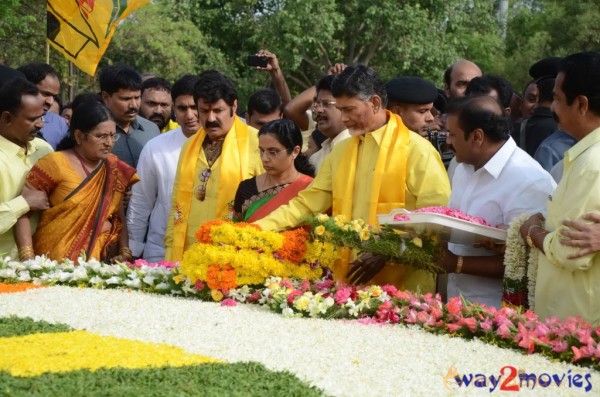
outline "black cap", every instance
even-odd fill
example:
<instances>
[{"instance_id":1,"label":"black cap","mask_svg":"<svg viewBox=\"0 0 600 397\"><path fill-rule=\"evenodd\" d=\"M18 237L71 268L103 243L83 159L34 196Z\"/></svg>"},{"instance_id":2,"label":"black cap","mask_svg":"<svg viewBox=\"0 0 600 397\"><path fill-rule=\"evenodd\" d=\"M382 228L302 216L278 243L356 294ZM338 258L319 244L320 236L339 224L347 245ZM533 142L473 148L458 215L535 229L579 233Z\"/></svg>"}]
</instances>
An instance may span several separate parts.
<instances>
[{"instance_id":1,"label":"black cap","mask_svg":"<svg viewBox=\"0 0 600 397\"><path fill-rule=\"evenodd\" d=\"M435 86L430 82L418 77L405 77L394 78L387 83L386 82L385 87L389 101L398 103L417 104L424 104L433 103L438 96L438 92Z\"/></svg>"},{"instance_id":2,"label":"black cap","mask_svg":"<svg viewBox=\"0 0 600 397\"><path fill-rule=\"evenodd\" d=\"M9 67L4 65L0 65L0 86L1 86L5 83L16 78L20 78L26 80L26 76L20 71Z\"/></svg>"},{"instance_id":3,"label":"black cap","mask_svg":"<svg viewBox=\"0 0 600 397\"><path fill-rule=\"evenodd\" d=\"M536 62L530 67L529 72L530 76L535 80L539 79L543 77L554 77L558 74L559 64L562 58L558 57L549 57L543 59Z\"/></svg>"}]
</instances>

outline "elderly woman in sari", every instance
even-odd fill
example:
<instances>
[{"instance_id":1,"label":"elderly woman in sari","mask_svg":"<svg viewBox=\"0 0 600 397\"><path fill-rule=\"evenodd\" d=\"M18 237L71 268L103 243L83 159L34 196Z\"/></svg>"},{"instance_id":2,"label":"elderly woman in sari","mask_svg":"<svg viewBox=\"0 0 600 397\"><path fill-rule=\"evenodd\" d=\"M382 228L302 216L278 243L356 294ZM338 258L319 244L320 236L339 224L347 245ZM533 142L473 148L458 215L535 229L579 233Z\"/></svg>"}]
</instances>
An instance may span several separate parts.
<instances>
[{"instance_id":1,"label":"elderly woman in sari","mask_svg":"<svg viewBox=\"0 0 600 397\"><path fill-rule=\"evenodd\" d=\"M265 173L241 182L237 191L234 202L234 212L233 219L237 221L254 222L264 217L282 205L286 204L311 183L314 175L314 168L310 165L306 156L301 153L302 141L301 131L292 121L285 119L270 121L259 130L259 150Z\"/></svg>"},{"instance_id":2,"label":"elderly woman in sari","mask_svg":"<svg viewBox=\"0 0 600 397\"><path fill-rule=\"evenodd\" d=\"M29 219L26 215L17 222L16 238L22 260L45 254L51 259L60 260L64 258L75 260L81 255L102 260L123 261L132 260L124 217L123 196L130 186L139 180L134 169L110 153L117 138L115 121L109 109L103 104L96 101L86 101L74 109L70 125L70 134L58 147L63 150L45 156L34 165L26 179L26 184L31 188L43 191L49 196L50 208L42 212L36 231L32 239Z\"/></svg>"}]
</instances>

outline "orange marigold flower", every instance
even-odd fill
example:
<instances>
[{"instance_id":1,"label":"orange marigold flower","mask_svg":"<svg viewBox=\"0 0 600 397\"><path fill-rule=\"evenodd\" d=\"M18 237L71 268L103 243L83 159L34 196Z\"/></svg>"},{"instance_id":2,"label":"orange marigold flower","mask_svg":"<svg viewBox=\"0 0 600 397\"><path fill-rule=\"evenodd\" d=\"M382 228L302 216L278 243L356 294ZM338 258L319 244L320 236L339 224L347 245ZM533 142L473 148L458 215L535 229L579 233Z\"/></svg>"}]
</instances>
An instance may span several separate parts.
<instances>
[{"instance_id":1,"label":"orange marigold flower","mask_svg":"<svg viewBox=\"0 0 600 397\"><path fill-rule=\"evenodd\" d=\"M42 285L38 285L31 283L20 283L16 284L4 283L0 283L0 294L3 293L10 293L21 292L30 289L35 288L39 288L43 287Z\"/></svg>"},{"instance_id":2,"label":"orange marigold flower","mask_svg":"<svg viewBox=\"0 0 600 397\"><path fill-rule=\"evenodd\" d=\"M218 264L214 264L209 267L207 273L207 280L206 280L208 287L214 290L219 289L232 289L237 287L236 278L237 278L237 274L234 268L228 264L222 265Z\"/></svg>"},{"instance_id":3,"label":"orange marigold flower","mask_svg":"<svg viewBox=\"0 0 600 397\"><path fill-rule=\"evenodd\" d=\"M281 259L289 261L293 263L299 263L302 259L306 251L306 241L309 237L309 233L303 228L299 228L282 232L284 236L284 245L276 253Z\"/></svg>"},{"instance_id":4,"label":"orange marigold flower","mask_svg":"<svg viewBox=\"0 0 600 397\"><path fill-rule=\"evenodd\" d=\"M195 234L197 241L201 243L211 244L212 242L210 234L211 228L214 226L218 226L226 222L219 219L214 220L205 222L199 228Z\"/></svg>"}]
</instances>

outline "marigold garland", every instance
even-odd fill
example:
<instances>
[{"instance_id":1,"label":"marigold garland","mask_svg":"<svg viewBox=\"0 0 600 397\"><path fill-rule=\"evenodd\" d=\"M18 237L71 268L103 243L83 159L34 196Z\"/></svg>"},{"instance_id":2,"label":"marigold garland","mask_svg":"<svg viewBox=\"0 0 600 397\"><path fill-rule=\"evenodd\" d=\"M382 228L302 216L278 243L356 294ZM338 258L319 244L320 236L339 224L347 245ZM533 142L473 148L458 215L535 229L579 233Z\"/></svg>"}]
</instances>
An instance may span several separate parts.
<instances>
[{"instance_id":1,"label":"marigold garland","mask_svg":"<svg viewBox=\"0 0 600 397\"><path fill-rule=\"evenodd\" d=\"M269 277L274 276L315 280L322 276L324 268L329 268L338 256L332 244L316 241L310 241L308 232L302 228L281 233L260 230L256 225L245 223L233 223L228 221L210 222L201 225L196 235L200 240L185 252L180 270L193 284L199 281L208 283L209 288L226 290L241 285L252 285L261 284Z\"/></svg>"}]
</instances>

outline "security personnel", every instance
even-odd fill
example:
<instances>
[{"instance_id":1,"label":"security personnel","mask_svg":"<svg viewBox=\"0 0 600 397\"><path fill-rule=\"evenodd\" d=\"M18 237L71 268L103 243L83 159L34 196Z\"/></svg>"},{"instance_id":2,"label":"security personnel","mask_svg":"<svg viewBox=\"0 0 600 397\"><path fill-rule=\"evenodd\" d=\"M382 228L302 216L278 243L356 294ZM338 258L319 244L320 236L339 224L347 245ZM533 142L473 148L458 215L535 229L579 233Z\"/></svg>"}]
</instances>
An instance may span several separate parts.
<instances>
[{"instance_id":1,"label":"security personnel","mask_svg":"<svg viewBox=\"0 0 600 397\"><path fill-rule=\"evenodd\" d=\"M434 120L432 113L433 103L438 96L438 92L435 86L430 82L418 77L408 77L406 76L393 79L384 85L387 92L388 100L387 109L394 113L399 115L408 129L417 133L427 138L429 128L431 127Z\"/></svg>"}]
</instances>

